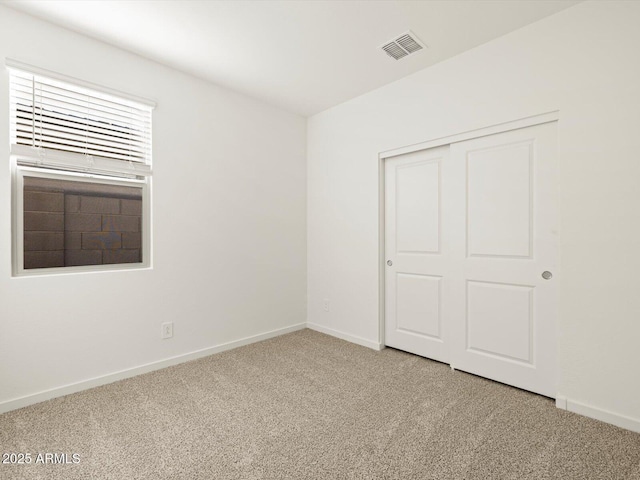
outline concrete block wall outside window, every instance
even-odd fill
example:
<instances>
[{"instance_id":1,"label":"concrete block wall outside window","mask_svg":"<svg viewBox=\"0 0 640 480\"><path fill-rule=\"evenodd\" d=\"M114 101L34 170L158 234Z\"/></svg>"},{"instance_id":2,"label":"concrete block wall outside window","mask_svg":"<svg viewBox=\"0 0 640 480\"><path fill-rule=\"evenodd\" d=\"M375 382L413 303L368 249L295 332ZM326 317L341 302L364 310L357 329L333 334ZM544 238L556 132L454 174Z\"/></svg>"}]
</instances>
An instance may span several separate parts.
<instances>
[{"instance_id":1,"label":"concrete block wall outside window","mask_svg":"<svg viewBox=\"0 0 640 480\"><path fill-rule=\"evenodd\" d=\"M142 200L139 189L65 181L53 181L40 182L35 178L28 178L24 190L24 269L129 263L138 263L142 261Z\"/></svg>"}]
</instances>

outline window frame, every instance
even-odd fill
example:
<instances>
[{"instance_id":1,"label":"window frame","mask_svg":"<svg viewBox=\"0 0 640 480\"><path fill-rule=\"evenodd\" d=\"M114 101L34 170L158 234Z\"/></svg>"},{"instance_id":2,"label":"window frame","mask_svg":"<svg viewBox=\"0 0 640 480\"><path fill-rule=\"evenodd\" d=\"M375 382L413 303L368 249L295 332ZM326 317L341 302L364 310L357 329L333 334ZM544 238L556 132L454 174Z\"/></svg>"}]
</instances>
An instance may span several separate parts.
<instances>
[{"instance_id":1,"label":"window frame","mask_svg":"<svg viewBox=\"0 0 640 480\"><path fill-rule=\"evenodd\" d=\"M150 131L148 160L143 163L75 153L35 148L18 144L10 144L9 156L11 172L11 181L12 277L21 277L74 274L93 272L109 272L125 270L143 270L152 268L152 219L151 190L152 134L153 130L152 113L156 103L113 90L18 62L6 58L6 66L11 69L19 70L33 75L51 78L84 89L91 89L130 101L136 101L150 109L149 125ZM25 177L29 177L76 182L140 188L142 197L141 238L141 262L36 268L24 269L24 189Z\"/></svg>"},{"instance_id":2,"label":"window frame","mask_svg":"<svg viewBox=\"0 0 640 480\"><path fill-rule=\"evenodd\" d=\"M12 177L13 191L12 225L13 237L13 277L51 275L122 270L148 269L152 267L151 229L150 178L144 179L128 179L77 172L63 172L56 170L18 165L16 157L12 156L13 173ZM32 177L66 181L140 188L142 196L142 237L141 262L131 263L105 264L24 269L24 177Z\"/></svg>"}]
</instances>

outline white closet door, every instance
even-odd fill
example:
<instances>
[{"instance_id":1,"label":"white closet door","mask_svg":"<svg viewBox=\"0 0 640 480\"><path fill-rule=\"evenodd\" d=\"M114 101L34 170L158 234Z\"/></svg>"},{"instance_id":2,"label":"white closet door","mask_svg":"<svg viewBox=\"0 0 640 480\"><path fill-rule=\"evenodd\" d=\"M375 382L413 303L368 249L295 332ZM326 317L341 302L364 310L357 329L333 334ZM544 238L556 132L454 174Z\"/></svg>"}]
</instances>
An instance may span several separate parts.
<instances>
[{"instance_id":1,"label":"white closet door","mask_svg":"<svg viewBox=\"0 0 640 480\"><path fill-rule=\"evenodd\" d=\"M548 396L556 396L555 379L556 350L555 341L556 303L557 228L555 179L556 149L556 123L547 123L390 158L385 163L385 345L451 364L455 368Z\"/></svg>"},{"instance_id":2,"label":"white closet door","mask_svg":"<svg viewBox=\"0 0 640 480\"><path fill-rule=\"evenodd\" d=\"M550 123L452 144L450 152L451 167L449 215L461 221L455 223L450 243L453 273L452 294L456 300L451 304L451 364L456 368L551 397L556 396L555 377L556 352L555 335L556 311L556 280L553 276L557 263L557 227L554 170L556 159L556 123Z\"/></svg>"},{"instance_id":3,"label":"white closet door","mask_svg":"<svg viewBox=\"0 0 640 480\"><path fill-rule=\"evenodd\" d=\"M446 284L449 276L448 243L443 226L443 179L447 169L449 146L399 156L385 161L385 248L386 252L385 299L385 341L386 345L444 362L449 362L449 350L445 342L446 319Z\"/></svg>"}]
</instances>

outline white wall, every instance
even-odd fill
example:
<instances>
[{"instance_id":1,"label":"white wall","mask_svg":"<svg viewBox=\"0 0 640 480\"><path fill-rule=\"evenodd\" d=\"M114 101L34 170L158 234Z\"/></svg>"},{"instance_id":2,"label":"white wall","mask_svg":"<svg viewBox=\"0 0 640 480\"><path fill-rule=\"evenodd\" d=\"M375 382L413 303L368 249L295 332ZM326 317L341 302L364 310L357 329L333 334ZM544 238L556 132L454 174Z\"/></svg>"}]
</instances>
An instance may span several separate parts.
<instances>
[{"instance_id":1,"label":"white wall","mask_svg":"<svg viewBox=\"0 0 640 480\"><path fill-rule=\"evenodd\" d=\"M378 343L378 152L559 109L559 160L561 214L559 291L560 297L559 346L559 396L568 398L569 408L640 430L640 301L638 275L640 264L640 85L640 2L586 2L401 80L312 117L308 127L308 322L370 344ZM322 298L331 300L331 312L323 311Z\"/></svg>"},{"instance_id":2,"label":"white wall","mask_svg":"<svg viewBox=\"0 0 640 480\"><path fill-rule=\"evenodd\" d=\"M157 101L154 121L153 234L153 269L145 270L18 278L11 278L10 175L8 154L0 171L0 411L30 402L12 400L198 350L305 323L306 265L306 120L120 50L0 6L0 61L7 57ZM8 153L9 140L8 73L0 68L0 143ZM160 323L175 321L173 340L160 340Z\"/></svg>"}]
</instances>

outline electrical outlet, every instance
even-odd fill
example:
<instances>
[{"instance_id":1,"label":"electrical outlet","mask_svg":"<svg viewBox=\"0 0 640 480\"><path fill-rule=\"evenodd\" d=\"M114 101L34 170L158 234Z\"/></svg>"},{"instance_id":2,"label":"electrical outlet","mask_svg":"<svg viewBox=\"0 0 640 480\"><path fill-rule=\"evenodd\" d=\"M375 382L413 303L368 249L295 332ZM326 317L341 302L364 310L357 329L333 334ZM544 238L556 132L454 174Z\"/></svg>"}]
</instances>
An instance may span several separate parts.
<instances>
[{"instance_id":1,"label":"electrical outlet","mask_svg":"<svg viewBox=\"0 0 640 480\"><path fill-rule=\"evenodd\" d=\"M172 337L173 335L173 322L166 322L161 325L161 338L164 339L168 339Z\"/></svg>"},{"instance_id":2,"label":"electrical outlet","mask_svg":"<svg viewBox=\"0 0 640 480\"><path fill-rule=\"evenodd\" d=\"M323 302L323 308L325 312L329 312L330 310L330 303L329 299L324 299Z\"/></svg>"}]
</instances>

